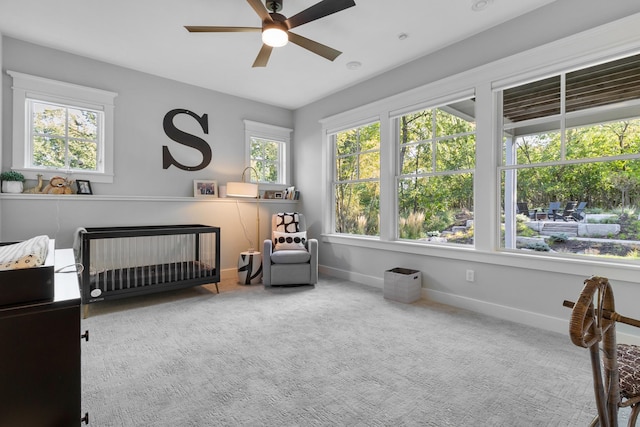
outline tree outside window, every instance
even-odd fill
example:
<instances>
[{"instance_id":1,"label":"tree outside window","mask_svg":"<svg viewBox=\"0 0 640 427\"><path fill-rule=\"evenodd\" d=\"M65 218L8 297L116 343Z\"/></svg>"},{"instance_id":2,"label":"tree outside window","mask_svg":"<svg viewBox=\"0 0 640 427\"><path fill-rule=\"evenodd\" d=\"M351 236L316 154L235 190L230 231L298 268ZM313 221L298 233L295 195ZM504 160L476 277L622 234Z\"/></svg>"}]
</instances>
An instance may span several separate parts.
<instances>
[{"instance_id":1,"label":"tree outside window","mask_svg":"<svg viewBox=\"0 0 640 427\"><path fill-rule=\"evenodd\" d=\"M604 256L609 258L638 259L640 251L640 222L637 217L640 198L640 54L513 87L501 91L503 126L501 181L504 225L502 229L502 248L557 253L573 255ZM515 206L527 203L528 215L522 215ZM581 201L584 209L576 211Z\"/></svg>"},{"instance_id":2,"label":"tree outside window","mask_svg":"<svg viewBox=\"0 0 640 427\"><path fill-rule=\"evenodd\" d=\"M117 93L7 70L13 81L13 126L11 162L11 169L21 172L28 179L36 179L38 175L53 173L63 175L73 172L73 178L102 183L112 183L114 166L114 126L115 100Z\"/></svg>"},{"instance_id":3,"label":"tree outside window","mask_svg":"<svg viewBox=\"0 0 640 427\"><path fill-rule=\"evenodd\" d=\"M251 165L256 171L258 175L258 182L269 183L279 183L284 181L281 178L281 166L282 150L285 143L257 137L252 137L250 146L251 154Z\"/></svg>"},{"instance_id":4,"label":"tree outside window","mask_svg":"<svg viewBox=\"0 0 640 427\"><path fill-rule=\"evenodd\" d=\"M333 136L335 158L335 163L333 187L334 186L335 232L339 233L378 236L379 231L380 187L379 177L380 169L380 122L378 122L339 132Z\"/></svg>"},{"instance_id":5,"label":"tree outside window","mask_svg":"<svg viewBox=\"0 0 640 427\"><path fill-rule=\"evenodd\" d=\"M30 167L35 168L69 170L97 171L99 154L102 119L102 112L56 104L42 102L28 98L27 104L30 115Z\"/></svg>"},{"instance_id":6,"label":"tree outside window","mask_svg":"<svg viewBox=\"0 0 640 427\"><path fill-rule=\"evenodd\" d=\"M469 244L473 243L473 170L475 166L475 138L474 103L472 99L468 99L437 108L427 109L400 116L396 120L398 132L399 163L397 179L398 221L398 237L402 239L425 241Z\"/></svg>"},{"instance_id":7,"label":"tree outside window","mask_svg":"<svg viewBox=\"0 0 640 427\"><path fill-rule=\"evenodd\" d=\"M290 142L290 136L292 129L243 119L245 129L246 165L254 168L258 176L251 174L251 181L263 184L270 189L279 190L285 185L291 185Z\"/></svg>"}]
</instances>

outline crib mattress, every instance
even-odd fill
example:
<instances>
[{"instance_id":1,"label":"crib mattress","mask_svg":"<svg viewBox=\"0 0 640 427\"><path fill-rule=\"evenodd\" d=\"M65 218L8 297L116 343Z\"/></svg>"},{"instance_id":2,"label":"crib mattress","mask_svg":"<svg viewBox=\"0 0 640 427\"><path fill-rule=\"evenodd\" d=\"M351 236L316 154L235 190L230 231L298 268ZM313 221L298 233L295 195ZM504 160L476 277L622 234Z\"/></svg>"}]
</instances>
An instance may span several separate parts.
<instances>
[{"instance_id":1,"label":"crib mattress","mask_svg":"<svg viewBox=\"0 0 640 427\"><path fill-rule=\"evenodd\" d=\"M99 289L104 292L128 289L165 283L169 283L193 279L200 279L208 277L212 277L216 275L216 270L207 264L199 261L187 261L185 262L180 262L140 266L107 270L90 275L90 290Z\"/></svg>"}]
</instances>

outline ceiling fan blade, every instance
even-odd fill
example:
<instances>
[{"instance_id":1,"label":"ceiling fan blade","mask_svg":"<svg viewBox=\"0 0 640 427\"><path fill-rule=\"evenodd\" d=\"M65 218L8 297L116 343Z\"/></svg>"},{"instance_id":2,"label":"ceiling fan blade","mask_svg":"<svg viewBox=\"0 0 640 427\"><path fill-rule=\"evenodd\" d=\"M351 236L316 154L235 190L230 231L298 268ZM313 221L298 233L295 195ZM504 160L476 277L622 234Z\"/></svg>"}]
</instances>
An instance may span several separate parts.
<instances>
[{"instance_id":1,"label":"ceiling fan blade","mask_svg":"<svg viewBox=\"0 0 640 427\"><path fill-rule=\"evenodd\" d=\"M339 51L332 48L299 35L288 31L289 41L312 52L317 54L331 61L335 60L342 52Z\"/></svg>"},{"instance_id":2,"label":"ceiling fan blade","mask_svg":"<svg viewBox=\"0 0 640 427\"><path fill-rule=\"evenodd\" d=\"M252 66L253 67L266 67L267 64L271 54L273 48L272 47L265 44L263 44L261 49L258 54Z\"/></svg>"},{"instance_id":3,"label":"ceiling fan blade","mask_svg":"<svg viewBox=\"0 0 640 427\"><path fill-rule=\"evenodd\" d=\"M267 9L262 0L246 0L260 17L262 21L268 21L272 22L272 19Z\"/></svg>"},{"instance_id":4,"label":"ceiling fan blade","mask_svg":"<svg viewBox=\"0 0 640 427\"><path fill-rule=\"evenodd\" d=\"M214 26L184 26L190 32L261 32L263 28L257 27L236 27Z\"/></svg>"},{"instance_id":5,"label":"ceiling fan blade","mask_svg":"<svg viewBox=\"0 0 640 427\"><path fill-rule=\"evenodd\" d=\"M355 1L351 0L323 0L318 3L308 8L289 18L285 21L289 27L291 29L304 24L324 17L351 7L356 5Z\"/></svg>"}]
</instances>

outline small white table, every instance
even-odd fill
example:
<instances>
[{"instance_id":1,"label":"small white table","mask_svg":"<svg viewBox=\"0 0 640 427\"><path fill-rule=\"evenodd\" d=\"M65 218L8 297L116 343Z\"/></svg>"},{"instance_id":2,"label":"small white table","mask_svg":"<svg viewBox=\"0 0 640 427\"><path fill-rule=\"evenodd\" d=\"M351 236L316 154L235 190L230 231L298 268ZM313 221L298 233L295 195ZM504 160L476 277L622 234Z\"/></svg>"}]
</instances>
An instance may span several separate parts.
<instances>
[{"instance_id":1,"label":"small white table","mask_svg":"<svg viewBox=\"0 0 640 427\"><path fill-rule=\"evenodd\" d=\"M262 278L262 261L261 252L254 252L246 251L240 253L238 260L238 282L241 284L247 285L260 283Z\"/></svg>"}]
</instances>

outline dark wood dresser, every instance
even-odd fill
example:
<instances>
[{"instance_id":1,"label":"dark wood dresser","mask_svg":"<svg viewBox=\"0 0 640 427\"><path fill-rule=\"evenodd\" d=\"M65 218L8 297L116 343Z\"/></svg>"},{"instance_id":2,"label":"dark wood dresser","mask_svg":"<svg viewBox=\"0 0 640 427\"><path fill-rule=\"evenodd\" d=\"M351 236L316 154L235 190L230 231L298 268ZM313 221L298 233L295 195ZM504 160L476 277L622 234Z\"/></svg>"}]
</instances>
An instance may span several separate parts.
<instances>
[{"instance_id":1,"label":"dark wood dresser","mask_svg":"<svg viewBox=\"0 0 640 427\"><path fill-rule=\"evenodd\" d=\"M88 333L81 334L80 325L81 313L80 306L81 302L79 285L72 249L55 250L55 270L68 266L61 272L54 274L54 296L52 301L35 302L0 308L0 426L7 427L19 426L64 427L80 425L83 421L88 423L88 415L82 415L81 400L81 339L88 339Z\"/></svg>"}]
</instances>

